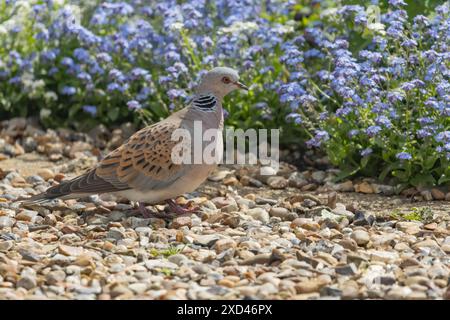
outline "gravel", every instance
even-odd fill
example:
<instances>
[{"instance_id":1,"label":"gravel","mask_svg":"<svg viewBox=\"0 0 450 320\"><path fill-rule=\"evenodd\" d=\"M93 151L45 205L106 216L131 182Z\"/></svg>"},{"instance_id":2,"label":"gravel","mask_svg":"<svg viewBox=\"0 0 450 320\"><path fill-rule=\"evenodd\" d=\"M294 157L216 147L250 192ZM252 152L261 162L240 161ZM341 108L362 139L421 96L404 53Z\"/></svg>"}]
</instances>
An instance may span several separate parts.
<instances>
[{"instance_id":1,"label":"gravel","mask_svg":"<svg viewBox=\"0 0 450 320\"><path fill-rule=\"evenodd\" d=\"M331 182L336 170L316 170L312 168L302 171L282 162L278 173L267 167L262 169L271 176L262 177L258 168L241 166L221 166L199 190L178 200L185 203L191 201L202 208L199 213L172 219L146 219L133 212L133 204L111 195L64 201L56 200L40 205L23 208L13 201L19 197L34 194L64 179L70 179L98 162L98 145L113 147L109 142L98 142L95 137L75 133L69 141L49 130L33 135L19 134L17 140L0 134L6 145L23 145L23 150L16 155L9 146L0 164L0 299L312 299L448 299L450 295L448 280L450 272L450 195L444 187L414 194L410 199L392 194L392 188L367 180ZM111 134L114 145L127 138L118 128ZM166 206L156 205L150 208L163 214Z\"/></svg>"}]
</instances>

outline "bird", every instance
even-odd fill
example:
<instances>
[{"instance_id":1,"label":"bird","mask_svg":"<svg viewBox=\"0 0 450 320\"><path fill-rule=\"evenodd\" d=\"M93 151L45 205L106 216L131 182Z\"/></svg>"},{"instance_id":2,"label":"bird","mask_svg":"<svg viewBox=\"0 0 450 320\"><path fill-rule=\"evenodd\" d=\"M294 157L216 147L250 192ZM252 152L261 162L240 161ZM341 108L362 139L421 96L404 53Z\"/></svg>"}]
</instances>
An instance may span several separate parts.
<instances>
[{"instance_id":1,"label":"bird","mask_svg":"<svg viewBox=\"0 0 450 320\"><path fill-rule=\"evenodd\" d=\"M108 154L93 168L79 176L51 187L39 194L23 200L25 204L35 204L58 198L63 200L84 197L96 194L114 194L138 203L138 210L145 218L156 214L146 208L146 204L156 204L166 202L175 214L187 214L193 211L177 204L173 199L181 195L192 192L206 180L211 171L216 167L218 163L175 163L171 157L172 150L178 142L171 139L173 132L178 129L183 129L192 134L194 127L194 121L201 121L203 131L210 129L216 129L222 134L224 121L222 103L225 96L238 89L249 90L241 81L237 71L228 67L215 67L207 72L201 79L195 90L192 98L186 107L172 114L165 119L144 128L136 132L119 147ZM186 152L194 153L192 149Z\"/></svg>"}]
</instances>

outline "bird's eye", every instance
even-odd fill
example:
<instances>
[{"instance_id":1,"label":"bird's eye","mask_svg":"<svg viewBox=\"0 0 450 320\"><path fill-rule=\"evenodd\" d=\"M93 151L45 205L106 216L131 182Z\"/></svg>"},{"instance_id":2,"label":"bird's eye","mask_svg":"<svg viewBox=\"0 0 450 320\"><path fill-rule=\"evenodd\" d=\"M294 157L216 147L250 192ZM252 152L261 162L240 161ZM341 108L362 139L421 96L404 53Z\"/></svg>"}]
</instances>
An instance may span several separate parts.
<instances>
[{"instance_id":1,"label":"bird's eye","mask_svg":"<svg viewBox=\"0 0 450 320\"><path fill-rule=\"evenodd\" d=\"M231 82L231 80L227 77L223 77L222 80L223 83L227 84Z\"/></svg>"}]
</instances>

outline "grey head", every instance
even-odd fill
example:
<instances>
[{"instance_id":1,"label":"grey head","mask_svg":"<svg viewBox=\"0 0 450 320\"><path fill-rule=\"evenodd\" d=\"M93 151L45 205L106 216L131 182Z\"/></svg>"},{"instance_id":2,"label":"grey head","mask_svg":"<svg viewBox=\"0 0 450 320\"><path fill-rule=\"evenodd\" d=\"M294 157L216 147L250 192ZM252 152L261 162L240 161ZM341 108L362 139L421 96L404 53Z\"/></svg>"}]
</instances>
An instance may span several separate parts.
<instances>
[{"instance_id":1,"label":"grey head","mask_svg":"<svg viewBox=\"0 0 450 320\"><path fill-rule=\"evenodd\" d=\"M239 76L237 71L231 68L225 67L216 67L206 73L203 77L199 85L196 90L197 95L202 95L211 94L220 99L229 93L237 89L241 89L248 90L248 87L243 84L239 81Z\"/></svg>"}]
</instances>

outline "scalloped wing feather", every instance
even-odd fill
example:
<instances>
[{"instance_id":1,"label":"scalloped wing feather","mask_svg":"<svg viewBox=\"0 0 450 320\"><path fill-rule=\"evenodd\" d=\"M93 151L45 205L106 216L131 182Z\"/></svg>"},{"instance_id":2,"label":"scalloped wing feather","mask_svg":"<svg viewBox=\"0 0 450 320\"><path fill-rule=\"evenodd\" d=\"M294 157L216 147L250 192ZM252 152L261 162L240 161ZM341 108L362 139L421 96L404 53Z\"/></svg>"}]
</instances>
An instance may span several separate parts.
<instances>
[{"instance_id":1,"label":"scalloped wing feather","mask_svg":"<svg viewBox=\"0 0 450 320\"><path fill-rule=\"evenodd\" d=\"M169 186L186 172L185 166L173 163L171 159L172 148L179 142L171 140L172 132L179 127L179 122L162 122L143 129L134 134L126 143L111 153L101 161L96 170L96 175L113 185L121 185L125 184L130 188L134 188L143 191L165 188Z\"/></svg>"}]
</instances>

